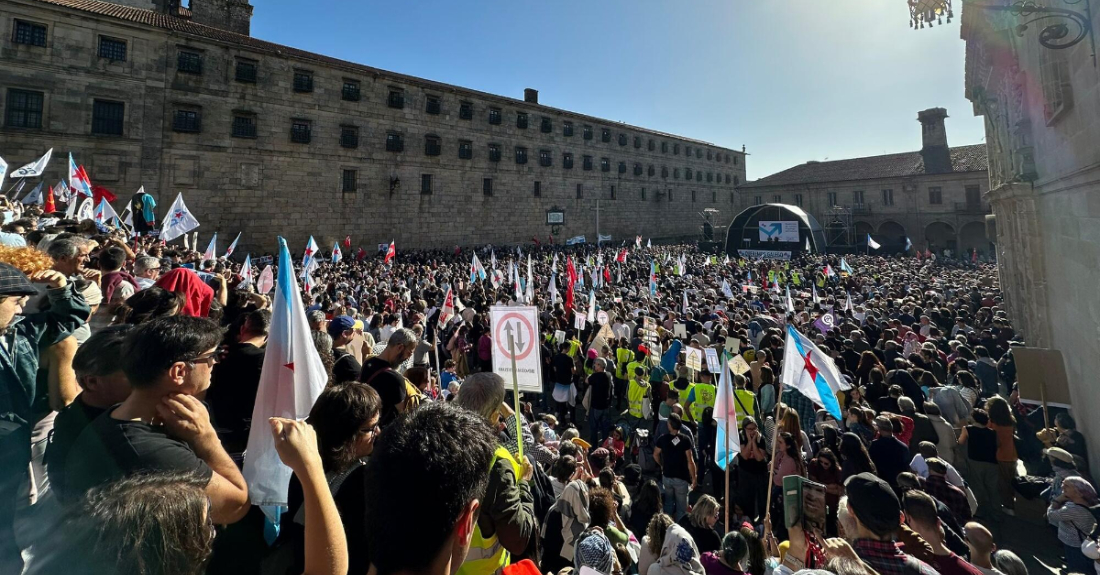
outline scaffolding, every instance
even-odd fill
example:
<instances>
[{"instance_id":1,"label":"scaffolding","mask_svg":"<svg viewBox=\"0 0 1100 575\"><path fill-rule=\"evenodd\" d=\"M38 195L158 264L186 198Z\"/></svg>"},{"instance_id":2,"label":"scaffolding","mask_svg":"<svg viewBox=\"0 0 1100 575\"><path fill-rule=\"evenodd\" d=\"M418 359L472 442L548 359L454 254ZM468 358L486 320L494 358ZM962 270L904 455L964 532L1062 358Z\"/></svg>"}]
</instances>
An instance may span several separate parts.
<instances>
[{"instance_id":1,"label":"scaffolding","mask_svg":"<svg viewBox=\"0 0 1100 575\"><path fill-rule=\"evenodd\" d=\"M826 222L824 226L827 248L850 248L853 244L853 221L852 210L850 207L838 206L832 206L825 214Z\"/></svg>"}]
</instances>

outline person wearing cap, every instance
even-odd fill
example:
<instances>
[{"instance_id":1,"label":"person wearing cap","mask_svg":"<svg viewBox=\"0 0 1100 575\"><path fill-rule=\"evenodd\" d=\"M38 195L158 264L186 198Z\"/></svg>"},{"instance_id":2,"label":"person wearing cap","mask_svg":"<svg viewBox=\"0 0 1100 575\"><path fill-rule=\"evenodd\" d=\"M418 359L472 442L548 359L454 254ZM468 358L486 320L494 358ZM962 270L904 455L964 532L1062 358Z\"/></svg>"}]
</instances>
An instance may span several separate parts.
<instances>
[{"instance_id":1,"label":"person wearing cap","mask_svg":"<svg viewBox=\"0 0 1100 575\"><path fill-rule=\"evenodd\" d=\"M333 369L334 379L333 384L347 381L355 381L361 371L362 367L355 357L344 348L352 341L355 335L355 326L356 320L350 316L342 315L334 318L328 324L327 331L333 340L333 350L335 361Z\"/></svg>"},{"instance_id":2,"label":"person wearing cap","mask_svg":"<svg viewBox=\"0 0 1100 575\"><path fill-rule=\"evenodd\" d=\"M91 313L82 296L75 292L65 276L55 270L43 270L32 274L30 278L9 264L0 263L0 387L0 419L11 423L0 430L0 479L0 572L20 572L22 563L18 550L12 545L11 522L20 486L26 475L31 455L30 421L36 393L36 375L39 365L40 350L59 342L85 323ZM29 297L38 293L32 282L46 285L50 306L48 311L25 316L21 315Z\"/></svg>"},{"instance_id":3,"label":"person wearing cap","mask_svg":"<svg viewBox=\"0 0 1100 575\"><path fill-rule=\"evenodd\" d=\"M1058 498L1062 495L1062 484L1064 479L1068 477L1081 476L1076 466L1074 456L1067 451L1058 447L1051 447L1043 451L1044 456L1049 459L1053 472L1053 476L1051 486L1043 493L1049 502Z\"/></svg>"},{"instance_id":4,"label":"person wearing cap","mask_svg":"<svg viewBox=\"0 0 1100 575\"><path fill-rule=\"evenodd\" d=\"M847 509L849 518L841 523L853 522L844 526L845 538L851 541L859 558L881 575L937 575L937 571L926 563L905 553L895 538L901 528L903 517L899 500L892 487L872 473L864 472L852 476L845 483L847 496L839 506Z\"/></svg>"}]
</instances>

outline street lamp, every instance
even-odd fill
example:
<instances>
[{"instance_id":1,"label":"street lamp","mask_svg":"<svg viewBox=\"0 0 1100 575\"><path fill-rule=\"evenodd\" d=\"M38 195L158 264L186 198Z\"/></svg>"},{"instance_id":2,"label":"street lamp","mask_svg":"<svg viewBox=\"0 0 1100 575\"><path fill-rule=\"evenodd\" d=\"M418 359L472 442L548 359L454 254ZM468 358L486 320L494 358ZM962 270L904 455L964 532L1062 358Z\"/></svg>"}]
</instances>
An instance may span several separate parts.
<instances>
[{"instance_id":1,"label":"street lamp","mask_svg":"<svg viewBox=\"0 0 1100 575\"><path fill-rule=\"evenodd\" d=\"M1039 23L1044 25L1038 36L1039 44L1049 49L1063 49L1072 47L1092 34L1092 16L1090 0L1062 0L1063 4L1075 6L1080 5L1084 13L1064 8L1041 5L1034 0L1018 0L999 4L982 4L967 2L967 7L1007 13L1017 18L1020 22L1015 26L1016 36L1023 37L1031 25ZM906 0L910 9L910 27L916 29L923 29L926 23L930 28L937 23L942 25L944 16L949 24L953 17L952 0Z\"/></svg>"},{"instance_id":2,"label":"street lamp","mask_svg":"<svg viewBox=\"0 0 1100 575\"><path fill-rule=\"evenodd\" d=\"M920 29L924 28L926 23L929 27L933 27L935 23L943 24L943 18L946 16L948 24L954 16L952 8L952 0L907 0L910 9L911 21L910 26L915 29Z\"/></svg>"}]
</instances>

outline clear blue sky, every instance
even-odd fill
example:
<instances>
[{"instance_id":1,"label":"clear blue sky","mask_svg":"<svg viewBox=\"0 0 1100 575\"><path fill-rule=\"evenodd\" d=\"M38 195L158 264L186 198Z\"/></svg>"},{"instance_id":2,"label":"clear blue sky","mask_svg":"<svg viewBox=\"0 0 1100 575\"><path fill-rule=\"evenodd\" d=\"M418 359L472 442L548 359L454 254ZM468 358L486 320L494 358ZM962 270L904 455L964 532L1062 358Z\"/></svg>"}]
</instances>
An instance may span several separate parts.
<instances>
[{"instance_id":1,"label":"clear blue sky","mask_svg":"<svg viewBox=\"0 0 1100 575\"><path fill-rule=\"evenodd\" d=\"M736 149L747 145L749 179L756 179L810 160L838 159L920 149L918 110L939 106L948 108L947 132L952 146L984 142L982 123L963 96L963 48L958 23L917 31L909 29L906 0L369 0L252 0L255 8L252 30L255 37L389 70L518 98L525 87L537 88L544 104L708 141Z\"/></svg>"}]
</instances>

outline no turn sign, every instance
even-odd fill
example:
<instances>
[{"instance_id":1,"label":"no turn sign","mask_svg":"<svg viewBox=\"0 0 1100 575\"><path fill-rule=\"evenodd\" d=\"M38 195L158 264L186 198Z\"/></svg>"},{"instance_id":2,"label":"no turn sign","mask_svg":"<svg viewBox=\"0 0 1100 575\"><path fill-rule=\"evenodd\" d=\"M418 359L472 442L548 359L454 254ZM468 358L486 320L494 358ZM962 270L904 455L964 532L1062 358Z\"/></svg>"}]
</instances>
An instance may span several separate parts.
<instances>
[{"instance_id":1,"label":"no turn sign","mask_svg":"<svg viewBox=\"0 0 1100 575\"><path fill-rule=\"evenodd\" d=\"M515 360L515 374L520 391L542 393L540 349L537 310L534 306L492 306L490 310L493 342L492 370L504 379L507 387L511 387L513 379L512 365Z\"/></svg>"}]
</instances>

